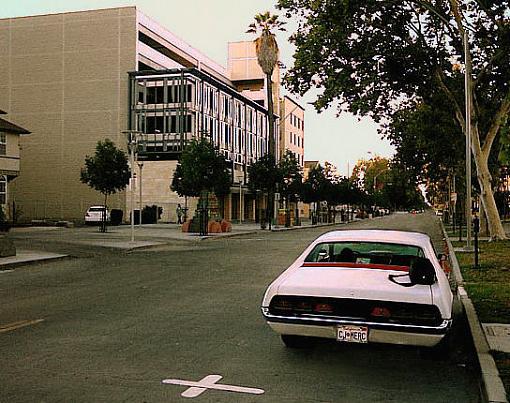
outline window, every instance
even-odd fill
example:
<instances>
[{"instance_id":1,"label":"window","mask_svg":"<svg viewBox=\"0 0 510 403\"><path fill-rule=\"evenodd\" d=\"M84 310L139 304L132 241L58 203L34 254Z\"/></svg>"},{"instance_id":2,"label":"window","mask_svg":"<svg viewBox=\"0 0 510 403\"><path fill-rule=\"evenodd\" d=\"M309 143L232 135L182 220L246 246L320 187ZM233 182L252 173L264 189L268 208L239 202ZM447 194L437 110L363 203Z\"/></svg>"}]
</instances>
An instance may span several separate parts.
<instances>
[{"instance_id":1,"label":"window","mask_svg":"<svg viewBox=\"0 0 510 403\"><path fill-rule=\"evenodd\" d=\"M339 242L323 243L317 244L310 254L305 259L306 262L347 262L361 264L380 264L404 266L409 266L413 257L424 257L423 251L420 247L409 245L372 242L354 242Z\"/></svg>"},{"instance_id":2,"label":"window","mask_svg":"<svg viewBox=\"0 0 510 403\"><path fill-rule=\"evenodd\" d=\"M0 176L0 203L1 205L5 205L7 201L7 180L6 176Z\"/></svg>"},{"instance_id":3,"label":"window","mask_svg":"<svg viewBox=\"0 0 510 403\"><path fill-rule=\"evenodd\" d=\"M6 134L4 133L0 133L0 155L6 155Z\"/></svg>"}]
</instances>

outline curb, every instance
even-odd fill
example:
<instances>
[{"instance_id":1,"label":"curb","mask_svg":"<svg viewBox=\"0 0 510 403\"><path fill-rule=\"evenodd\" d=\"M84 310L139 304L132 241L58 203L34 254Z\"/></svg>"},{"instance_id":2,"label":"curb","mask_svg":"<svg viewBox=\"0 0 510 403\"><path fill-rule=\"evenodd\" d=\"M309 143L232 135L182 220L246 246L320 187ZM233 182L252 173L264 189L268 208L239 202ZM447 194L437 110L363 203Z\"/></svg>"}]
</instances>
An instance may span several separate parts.
<instances>
[{"instance_id":1,"label":"curb","mask_svg":"<svg viewBox=\"0 0 510 403\"><path fill-rule=\"evenodd\" d=\"M16 268L33 265L42 264L52 261L58 261L68 259L72 259L73 257L69 255L60 255L58 256L46 257L35 259L15 261L10 263L0 263L0 271L7 271Z\"/></svg>"},{"instance_id":2,"label":"curb","mask_svg":"<svg viewBox=\"0 0 510 403\"><path fill-rule=\"evenodd\" d=\"M281 227L273 228L272 227L271 232L279 232L296 230L305 229L310 229L324 227L339 225L346 224L346 222L342 223L328 223L324 224L300 226L286 227Z\"/></svg>"},{"instance_id":3,"label":"curb","mask_svg":"<svg viewBox=\"0 0 510 403\"><path fill-rule=\"evenodd\" d=\"M456 256L451 242L441 220L441 226L448 248L450 260L452 264L452 270L457 286L457 295L464 308L468 322L471 334L476 351L481 373L480 392L482 401L488 403L508 403L505 389L494 360L490 353L490 349L476 312L472 302L464 288L464 282Z\"/></svg>"}]
</instances>

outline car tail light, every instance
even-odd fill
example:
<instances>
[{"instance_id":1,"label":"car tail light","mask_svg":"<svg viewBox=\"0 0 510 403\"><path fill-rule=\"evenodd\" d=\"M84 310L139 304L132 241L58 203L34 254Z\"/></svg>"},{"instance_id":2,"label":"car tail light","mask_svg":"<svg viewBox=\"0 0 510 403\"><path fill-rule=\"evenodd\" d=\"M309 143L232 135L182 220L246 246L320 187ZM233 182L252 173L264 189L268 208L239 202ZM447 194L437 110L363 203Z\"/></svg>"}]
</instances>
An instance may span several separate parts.
<instances>
[{"instance_id":1,"label":"car tail light","mask_svg":"<svg viewBox=\"0 0 510 403\"><path fill-rule=\"evenodd\" d=\"M292 310L293 307L291 302L287 300L277 300L274 304L273 306L275 310L289 311Z\"/></svg>"},{"instance_id":2,"label":"car tail light","mask_svg":"<svg viewBox=\"0 0 510 403\"><path fill-rule=\"evenodd\" d=\"M391 313L389 309L382 307L375 307L372 309L371 316L376 317L380 317L387 318L391 317Z\"/></svg>"},{"instance_id":3,"label":"car tail light","mask_svg":"<svg viewBox=\"0 0 510 403\"><path fill-rule=\"evenodd\" d=\"M331 304L325 303L317 303L314 308L314 311L318 313L333 313L333 307Z\"/></svg>"}]
</instances>

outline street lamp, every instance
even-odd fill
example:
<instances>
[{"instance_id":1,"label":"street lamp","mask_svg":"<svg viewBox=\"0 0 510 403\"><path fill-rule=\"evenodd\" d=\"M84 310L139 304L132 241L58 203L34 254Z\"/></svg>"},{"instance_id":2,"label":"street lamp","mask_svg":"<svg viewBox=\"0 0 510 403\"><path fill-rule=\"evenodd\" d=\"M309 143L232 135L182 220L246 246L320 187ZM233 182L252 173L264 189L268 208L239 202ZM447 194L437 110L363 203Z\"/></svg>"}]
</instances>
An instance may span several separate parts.
<instances>
[{"instance_id":1,"label":"street lamp","mask_svg":"<svg viewBox=\"0 0 510 403\"><path fill-rule=\"evenodd\" d=\"M466 204L465 208L466 214L466 249L471 250L471 216L472 212L471 199L471 81L471 62L469 53L468 32L465 28L464 37L465 70L465 97L466 119L465 132L466 140L466 148L465 152L466 166Z\"/></svg>"},{"instance_id":2,"label":"street lamp","mask_svg":"<svg viewBox=\"0 0 510 403\"><path fill-rule=\"evenodd\" d=\"M130 154L130 166L131 176L130 181L131 185L130 200L131 215L130 219L131 223L131 242L134 242L134 185L134 176L135 154L135 150L137 146L137 136L142 132L135 130L127 130L121 132L127 136L128 147Z\"/></svg>"},{"instance_id":3,"label":"street lamp","mask_svg":"<svg viewBox=\"0 0 510 403\"><path fill-rule=\"evenodd\" d=\"M137 164L139 168L139 225L143 224L142 223L142 177L143 161L137 161Z\"/></svg>"}]
</instances>

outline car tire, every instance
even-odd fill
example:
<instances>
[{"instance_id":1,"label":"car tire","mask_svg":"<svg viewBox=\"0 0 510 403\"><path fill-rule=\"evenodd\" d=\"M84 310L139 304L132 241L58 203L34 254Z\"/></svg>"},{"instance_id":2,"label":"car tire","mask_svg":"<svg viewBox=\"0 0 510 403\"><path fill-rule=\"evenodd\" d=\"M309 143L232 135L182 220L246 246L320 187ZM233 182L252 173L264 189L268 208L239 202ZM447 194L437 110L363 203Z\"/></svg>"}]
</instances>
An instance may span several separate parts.
<instances>
[{"instance_id":1,"label":"car tire","mask_svg":"<svg viewBox=\"0 0 510 403\"><path fill-rule=\"evenodd\" d=\"M281 335L281 338L283 342L287 348L300 349L308 348L311 347L313 343L309 337L293 335Z\"/></svg>"}]
</instances>

